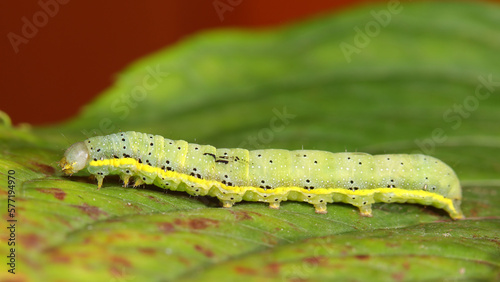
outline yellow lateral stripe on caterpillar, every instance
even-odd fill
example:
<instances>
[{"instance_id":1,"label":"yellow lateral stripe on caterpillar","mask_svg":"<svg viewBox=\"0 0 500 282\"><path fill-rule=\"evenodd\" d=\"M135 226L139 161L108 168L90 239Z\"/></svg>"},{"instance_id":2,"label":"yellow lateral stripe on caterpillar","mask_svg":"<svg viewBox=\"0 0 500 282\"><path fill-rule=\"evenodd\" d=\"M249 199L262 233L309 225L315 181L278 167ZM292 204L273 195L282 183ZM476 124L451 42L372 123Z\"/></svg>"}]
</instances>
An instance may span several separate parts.
<instances>
[{"instance_id":1,"label":"yellow lateral stripe on caterpillar","mask_svg":"<svg viewBox=\"0 0 500 282\"><path fill-rule=\"evenodd\" d=\"M208 186L218 186L223 189L238 193L244 193L248 191L254 191L262 194L277 195L283 195L292 191L304 193L326 195L324 194L338 193L350 196L354 195L359 196L371 196L378 193L384 194L387 193L394 193L395 195L416 198L430 197L436 202L443 206L453 214L458 214L451 200L440 195L425 191L419 190L415 190L411 191L397 188L378 188L367 190L358 190L354 191L338 188L317 188L313 190L308 190L304 188L296 187L279 187L267 190L261 188L250 186L239 187L237 186L228 186L218 181L200 179L189 175L172 171L164 171L159 168L153 167L139 163L136 160L129 158L123 159L107 159L95 161L91 161L89 165L94 167L107 166L119 167L123 165L133 165L139 171L143 171L152 173L156 173L165 177L176 179L180 179L191 182Z\"/></svg>"},{"instance_id":2,"label":"yellow lateral stripe on caterpillar","mask_svg":"<svg viewBox=\"0 0 500 282\"><path fill-rule=\"evenodd\" d=\"M126 186L131 178L135 180L134 187L143 183L152 184L174 191L185 191L192 195L205 195L217 197L224 207L231 207L234 203L242 201L259 201L268 203L271 208L279 208L281 201L301 201L313 204L317 213L326 213L327 203L340 202L352 204L360 209L361 215L372 216L371 205L376 202L397 203L407 202L433 206L446 210L453 219L464 218L460 208L462 196L459 180L451 168L441 161L430 156L401 154L371 155L364 153L335 153L311 150L298 150L292 151L276 149L258 150L251 151L243 149L218 149L212 146L188 143L182 140L172 140L153 135L135 132L125 132L95 137L74 144L68 149L60 162L63 171L68 175L84 169L97 177L99 189L106 175L119 174Z\"/></svg>"}]
</instances>

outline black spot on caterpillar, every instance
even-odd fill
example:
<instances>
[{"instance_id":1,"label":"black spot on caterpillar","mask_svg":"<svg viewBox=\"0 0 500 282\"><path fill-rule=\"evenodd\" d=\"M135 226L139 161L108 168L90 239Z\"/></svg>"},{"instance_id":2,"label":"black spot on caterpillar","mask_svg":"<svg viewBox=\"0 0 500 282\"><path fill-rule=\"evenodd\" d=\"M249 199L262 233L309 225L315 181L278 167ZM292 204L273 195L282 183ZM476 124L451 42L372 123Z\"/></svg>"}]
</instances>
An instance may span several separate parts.
<instances>
[{"instance_id":1,"label":"black spot on caterpillar","mask_svg":"<svg viewBox=\"0 0 500 282\"><path fill-rule=\"evenodd\" d=\"M186 192L192 195L206 195L217 197L226 208L241 200L267 202L271 208L278 209L281 201L301 201L313 204L317 213L327 213L327 203L339 202L348 203L358 207L362 216L372 216L371 205L376 202L418 203L424 205L430 205L446 210L452 219L459 219L464 217L460 209L462 195L459 181L453 170L443 162L433 157L416 154L371 155L364 153L334 153L322 151L306 150L291 151L278 149L259 150L249 151L245 149L220 149L207 145L191 144L181 140L177 141L142 133L132 132L124 132L105 136L93 137L73 145L66 151L60 165L66 174L71 174L86 168L89 173L96 176L99 189L106 175L119 174L126 187L131 177L135 179L134 187L143 183L153 184L166 189Z\"/></svg>"}]
</instances>

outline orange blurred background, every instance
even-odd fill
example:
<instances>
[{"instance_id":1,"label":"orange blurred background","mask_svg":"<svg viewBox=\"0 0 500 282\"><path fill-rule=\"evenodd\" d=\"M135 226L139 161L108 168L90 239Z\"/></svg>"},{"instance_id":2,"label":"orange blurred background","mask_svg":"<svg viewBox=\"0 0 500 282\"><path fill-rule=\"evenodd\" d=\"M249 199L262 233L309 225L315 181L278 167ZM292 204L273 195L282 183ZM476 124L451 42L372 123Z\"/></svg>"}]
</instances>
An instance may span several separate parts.
<instances>
[{"instance_id":1,"label":"orange blurred background","mask_svg":"<svg viewBox=\"0 0 500 282\"><path fill-rule=\"evenodd\" d=\"M157 1L152 0L138 1L125 0L99 1L49 0L30 1L4 0L0 4L0 27L3 38L0 44L0 90L1 96L0 109L10 116L14 124L23 123L42 125L63 121L77 114L80 108L113 83L115 74L136 59L173 44L189 35L209 29L228 27L265 28L278 26L332 11L336 11L373 1L343 1L313 0L307 1L261 0ZM31 30L26 26L26 20L37 25ZM24 32L33 38L20 39Z\"/></svg>"}]
</instances>

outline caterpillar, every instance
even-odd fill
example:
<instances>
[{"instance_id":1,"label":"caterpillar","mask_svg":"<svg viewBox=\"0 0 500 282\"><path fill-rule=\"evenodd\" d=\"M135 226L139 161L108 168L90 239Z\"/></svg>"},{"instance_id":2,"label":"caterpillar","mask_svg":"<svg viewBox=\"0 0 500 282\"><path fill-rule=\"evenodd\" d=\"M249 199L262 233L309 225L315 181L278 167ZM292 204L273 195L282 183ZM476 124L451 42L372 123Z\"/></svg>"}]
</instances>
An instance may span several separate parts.
<instances>
[{"instance_id":1,"label":"caterpillar","mask_svg":"<svg viewBox=\"0 0 500 282\"><path fill-rule=\"evenodd\" d=\"M372 204L376 202L395 203L415 203L433 206L447 211L452 219L464 218L460 208L462 196L460 183L454 171L447 165L434 157L417 154L396 154L372 155L365 153L336 153L314 150L299 150L291 151L280 149L250 150L242 149L217 149L213 146L195 144L180 140L170 140L161 136L135 132L125 132L95 137L74 144L68 148L59 164L65 174L70 175L86 168L89 173L96 176L99 190L102 186L104 177L108 175L119 175L127 188L130 179L134 179L134 187L143 184L153 184L163 188L175 191L184 191L192 195L217 197L226 209L241 201L256 201L268 203L270 208L278 209L281 202L286 200L307 202L314 206L316 213L327 213L327 203L340 202L347 203L358 207L362 216L372 217Z\"/></svg>"}]
</instances>

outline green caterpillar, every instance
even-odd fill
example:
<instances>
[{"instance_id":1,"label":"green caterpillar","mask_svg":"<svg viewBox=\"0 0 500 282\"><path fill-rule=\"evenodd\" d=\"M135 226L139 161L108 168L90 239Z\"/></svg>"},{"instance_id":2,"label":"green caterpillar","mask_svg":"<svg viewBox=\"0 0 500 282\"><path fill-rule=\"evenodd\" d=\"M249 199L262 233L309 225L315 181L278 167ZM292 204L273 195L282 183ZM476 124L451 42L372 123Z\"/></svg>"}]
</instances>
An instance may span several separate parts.
<instances>
[{"instance_id":1,"label":"green caterpillar","mask_svg":"<svg viewBox=\"0 0 500 282\"><path fill-rule=\"evenodd\" d=\"M453 170L443 162L431 156L398 154L384 155L371 155L364 153L335 153L311 150L301 150L291 151L278 149L258 150L251 151L244 149L217 149L213 146L188 143L186 141L166 139L160 136L134 132L125 132L104 136L95 137L73 144L66 152L59 165L66 174L72 174L85 168L91 174L96 176L99 189L106 175L119 174L126 187L132 177L135 181L134 186L142 184L153 184L166 189L186 192L192 195L206 195L217 197L226 208L241 200L267 202L271 208L279 208L280 202L288 200L305 202L313 204L317 213L327 213L327 203L338 202L348 203L358 207L362 216L372 216L371 205L376 202L418 203L424 205L430 205L446 210L452 219L460 219L464 217L460 209L461 199L461 189L459 181Z\"/></svg>"}]
</instances>

